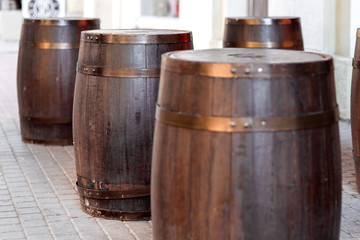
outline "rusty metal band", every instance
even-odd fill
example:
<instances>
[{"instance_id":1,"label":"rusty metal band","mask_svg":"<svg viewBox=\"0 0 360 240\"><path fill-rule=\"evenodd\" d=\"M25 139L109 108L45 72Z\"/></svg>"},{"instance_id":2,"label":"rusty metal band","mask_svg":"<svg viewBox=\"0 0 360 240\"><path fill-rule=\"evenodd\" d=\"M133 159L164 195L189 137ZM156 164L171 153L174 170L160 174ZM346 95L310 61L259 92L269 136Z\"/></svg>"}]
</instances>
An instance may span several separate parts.
<instances>
[{"instance_id":1,"label":"rusty metal band","mask_svg":"<svg viewBox=\"0 0 360 240\"><path fill-rule=\"evenodd\" d=\"M150 195L150 186L144 186L140 188L131 189L125 190L100 190L90 189L79 186L78 182L76 182L79 194L80 195L88 198L99 199L126 199L130 198L149 197Z\"/></svg>"},{"instance_id":2,"label":"rusty metal band","mask_svg":"<svg viewBox=\"0 0 360 240\"><path fill-rule=\"evenodd\" d=\"M226 24L237 25L287 25L300 22L300 19L298 18L226 18L225 22Z\"/></svg>"},{"instance_id":3,"label":"rusty metal band","mask_svg":"<svg viewBox=\"0 0 360 240\"><path fill-rule=\"evenodd\" d=\"M306 115L290 117L251 118L251 117L234 118L215 117L196 115L191 115L186 113L170 111L157 105L156 112L156 119L165 124L177 127L215 132L224 132L228 133L237 132L241 133L252 132L264 132L287 131L321 127L335 123L339 120L338 107L328 111L312 113Z\"/></svg>"},{"instance_id":4,"label":"rusty metal band","mask_svg":"<svg viewBox=\"0 0 360 240\"><path fill-rule=\"evenodd\" d=\"M65 18L61 19L23 19L22 25L29 25L54 26L89 26L99 27L100 23L100 19L77 19Z\"/></svg>"},{"instance_id":5,"label":"rusty metal band","mask_svg":"<svg viewBox=\"0 0 360 240\"><path fill-rule=\"evenodd\" d=\"M353 58L352 64L353 68L360 68L360 60L358 59Z\"/></svg>"},{"instance_id":6,"label":"rusty metal band","mask_svg":"<svg viewBox=\"0 0 360 240\"><path fill-rule=\"evenodd\" d=\"M302 44L302 42L292 41L272 42L268 42L250 41L246 41L242 42L225 42L225 46L229 47L246 48L291 48L295 47L303 45Z\"/></svg>"},{"instance_id":7,"label":"rusty metal band","mask_svg":"<svg viewBox=\"0 0 360 240\"><path fill-rule=\"evenodd\" d=\"M92 189L97 190L110 190L119 189L119 186L121 185L122 188L128 189L132 189L137 188L135 189L140 189L144 188L144 185L123 184L113 184L106 183L99 181L94 181L88 178L77 175L77 183L80 187L87 186Z\"/></svg>"},{"instance_id":8,"label":"rusty metal band","mask_svg":"<svg viewBox=\"0 0 360 240\"><path fill-rule=\"evenodd\" d=\"M360 38L360 28L358 28L357 31L357 36L356 34L357 38Z\"/></svg>"},{"instance_id":9,"label":"rusty metal band","mask_svg":"<svg viewBox=\"0 0 360 240\"><path fill-rule=\"evenodd\" d=\"M118 68L110 68L100 67L88 65L77 63L77 66L76 71L83 74L88 75L105 77L124 78L134 78L147 77L156 78L160 77L160 69L158 68L140 69Z\"/></svg>"},{"instance_id":10,"label":"rusty metal band","mask_svg":"<svg viewBox=\"0 0 360 240\"><path fill-rule=\"evenodd\" d=\"M117 44L160 44L181 43L185 43L192 42L192 33L186 33L162 34L156 35L146 34L142 35L126 34L111 34L91 33L83 32L81 35L81 41L86 42L94 43Z\"/></svg>"},{"instance_id":11,"label":"rusty metal band","mask_svg":"<svg viewBox=\"0 0 360 240\"><path fill-rule=\"evenodd\" d=\"M26 116L20 116L21 120L30 122L34 123L45 124L71 124L72 122L72 118L42 118Z\"/></svg>"},{"instance_id":12,"label":"rusty metal band","mask_svg":"<svg viewBox=\"0 0 360 240\"><path fill-rule=\"evenodd\" d=\"M51 42L38 42L22 41L21 44L22 45L26 47L32 48L45 49L78 49L80 45L79 43L69 43Z\"/></svg>"},{"instance_id":13,"label":"rusty metal band","mask_svg":"<svg viewBox=\"0 0 360 240\"><path fill-rule=\"evenodd\" d=\"M320 75L329 74L333 71L333 64L331 58L326 58L321 61L306 63L300 63L268 64L264 63L244 64L217 63L203 62L194 62L173 58L171 58L173 53L166 53L162 55L161 70L164 71L174 72L180 74L196 75L214 78L261 78L265 79L274 78L282 78Z\"/></svg>"},{"instance_id":14,"label":"rusty metal band","mask_svg":"<svg viewBox=\"0 0 360 240\"><path fill-rule=\"evenodd\" d=\"M151 218L151 212L149 211L135 211L131 212L127 211L119 211L104 209L92 206L89 206L84 203L83 200L80 200L81 206L83 211L91 215L96 217L100 217L108 219L125 220L150 220Z\"/></svg>"}]
</instances>

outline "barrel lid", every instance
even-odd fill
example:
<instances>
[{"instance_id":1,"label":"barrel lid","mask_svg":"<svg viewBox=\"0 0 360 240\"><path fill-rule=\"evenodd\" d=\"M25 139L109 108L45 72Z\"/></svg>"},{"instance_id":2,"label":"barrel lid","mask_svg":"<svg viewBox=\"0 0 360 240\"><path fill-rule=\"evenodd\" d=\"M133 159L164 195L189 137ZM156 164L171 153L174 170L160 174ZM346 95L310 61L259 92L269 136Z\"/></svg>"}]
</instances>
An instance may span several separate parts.
<instances>
[{"instance_id":1,"label":"barrel lid","mask_svg":"<svg viewBox=\"0 0 360 240\"><path fill-rule=\"evenodd\" d=\"M68 18L24 18L23 20L23 24L26 25L37 25L58 26L66 26L70 25L75 26L100 25L100 19L98 18L82 18L70 17Z\"/></svg>"},{"instance_id":2,"label":"barrel lid","mask_svg":"<svg viewBox=\"0 0 360 240\"><path fill-rule=\"evenodd\" d=\"M164 70L187 74L226 78L233 78L251 76L266 77L264 78L275 77L300 76L308 74L322 74L327 73L333 68L332 61L332 57L327 55L300 51L275 49L257 49L235 48L226 48L222 49L192 50L166 53L162 55L162 64L161 68Z\"/></svg>"},{"instance_id":3,"label":"barrel lid","mask_svg":"<svg viewBox=\"0 0 360 240\"><path fill-rule=\"evenodd\" d=\"M279 25L296 24L300 23L300 18L298 17L229 17L225 19L225 23L227 24L236 25Z\"/></svg>"},{"instance_id":4,"label":"barrel lid","mask_svg":"<svg viewBox=\"0 0 360 240\"><path fill-rule=\"evenodd\" d=\"M111 29L107 30L97 30L83 31L81 34L81 41L98 43L121 44L132 44L171 43L181 43L192 42L192 32L184 30L158 29Z\"/></svg>"}]
</instances>

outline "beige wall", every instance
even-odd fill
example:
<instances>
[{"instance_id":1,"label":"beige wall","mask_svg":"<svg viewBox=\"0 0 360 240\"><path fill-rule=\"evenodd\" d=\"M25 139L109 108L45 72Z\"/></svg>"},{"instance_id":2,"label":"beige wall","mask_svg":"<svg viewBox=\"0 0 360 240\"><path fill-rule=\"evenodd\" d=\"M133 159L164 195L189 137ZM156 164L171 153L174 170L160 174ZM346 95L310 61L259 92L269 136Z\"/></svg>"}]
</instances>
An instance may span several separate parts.
<instances>
[{"instance_id":1,"label":"beige wall","mask_svg":"<svg viewBox=\"0 0 360 240\"><path fill-rule=\"evenodd\" d=\"M101 22L101 28L112 28L112 0L84 0L84 17L93 17L100 18Z\"/></svg>"},{"instance_id":2,"label":"beige wall","mask_svg":"<svg viewBox=\"0 0 360 240\"><path fill-rule=\"evenodd\" d=\"M269 16L297 16L301 18L301 22L304 42L305 50L333 54L335 51L335 42L334 38L335 32L335 0L319 0L315 1L311 0L269 0Z\"/></svg>"},{"instance_id":3,"label":"beige wall","mask_svg":"<svg viewBox=\"0 0 360 240\"><path fill-rule=\"evenodd\" d=\"M336 54L343 57L349 57L350 55L350 48L349 44L350 38L350 27L349 29L350 23L350 0L337 0L336 7L336 17L337 21L336 30Z\"/></svg>"},{"instance_id":4,"label":"beige wall","mask_svg":"<svg viewBox=\"0 0 360 240\"><path fill-rule=\"evenodd\" d=\"M140 0L84 0L84 17L97 17L101 19L101 28L105 29L124 28L132 28L136 26L136 19L140 16L141 10Z\"/></svg>"},{"instance_id":5,"label":"beige wall","mask_svg":"<svg viewBox=\"0 0 360 240\"><path fill-rule=\"evenodd\" d=\"M70 16L82 16L83 14L84 4L84 0L67 0L67 15Z\"/></svg>"}]
</instances>

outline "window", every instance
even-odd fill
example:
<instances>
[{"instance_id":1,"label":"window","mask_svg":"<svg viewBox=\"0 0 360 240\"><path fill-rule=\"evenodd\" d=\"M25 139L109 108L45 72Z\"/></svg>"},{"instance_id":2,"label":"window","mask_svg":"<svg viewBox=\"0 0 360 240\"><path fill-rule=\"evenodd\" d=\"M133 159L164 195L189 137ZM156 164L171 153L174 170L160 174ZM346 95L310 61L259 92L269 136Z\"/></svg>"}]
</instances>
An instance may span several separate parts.
<instances>
[{"instance_id":1,"label":"window","mask_svg":"<svg viewBox=\"0 0 360 240\"><path fill-rule=\"evenodd\" d=\"M144 16L160 16L175 17L179 17L179 0L141 0L141 14Z\"/></svg>"},{"instance_id":2,"label":"window","mask_svg":"<svg viewBox=\"0 0 360 240\"><path fill-rule=\"evenodd\" d=\"M0 0L0 9L3 10L10 10L21 9L21 0Z\"/></svg>"}]
</instances>

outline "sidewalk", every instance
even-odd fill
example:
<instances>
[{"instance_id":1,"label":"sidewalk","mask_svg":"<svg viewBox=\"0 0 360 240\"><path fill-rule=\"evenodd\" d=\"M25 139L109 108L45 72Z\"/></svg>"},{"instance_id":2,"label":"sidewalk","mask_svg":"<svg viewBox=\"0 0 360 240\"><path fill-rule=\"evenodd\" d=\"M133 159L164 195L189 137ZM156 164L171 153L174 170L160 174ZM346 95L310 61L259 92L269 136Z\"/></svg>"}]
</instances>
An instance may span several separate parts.
<instances>
[{"instance_id":1,"label":"sidewalk","mask_svg":"<svg viewBox=\"0 0 360 240\"><path fill-rule=\"evenodd\" d=\"M146 240L151 239L152 231L151 221L133 222L126 222L94 218L80 211L80 205L75 185L76 175L73 146L64 147L27 144L22 142L19 130L18 111L16 92L16 73L17 55L16 51L2 52L0 47L0 239L87 239L101 239ZM356 192L353 159L352 161L350 123L342 121L340 127L343 166L343 199L341 233L341 240L354 239L360 239L360 195Z\"/></svg>"}]
</instances>

